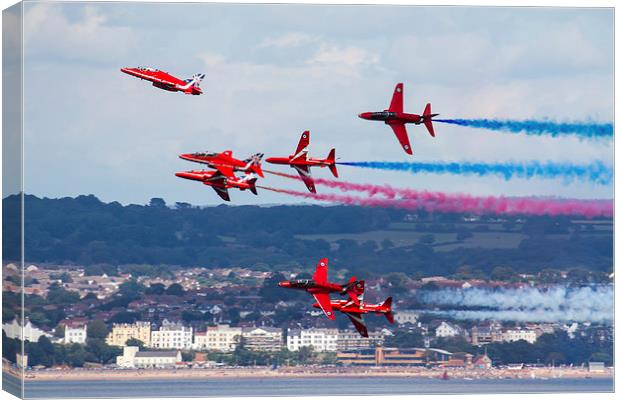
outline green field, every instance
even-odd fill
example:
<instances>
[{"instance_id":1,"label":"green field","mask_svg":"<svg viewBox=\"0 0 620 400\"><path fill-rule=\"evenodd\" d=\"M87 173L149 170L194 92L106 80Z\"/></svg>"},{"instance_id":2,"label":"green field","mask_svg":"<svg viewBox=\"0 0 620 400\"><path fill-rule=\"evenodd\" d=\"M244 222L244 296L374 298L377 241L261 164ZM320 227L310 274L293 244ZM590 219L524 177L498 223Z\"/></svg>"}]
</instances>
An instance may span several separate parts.
<instances>
[{"instance_id":1,"label":"green field","mask_svg":"<svg viewBox=\"0 0 620 400\"><path fill-rule=\"evenodd\" d=\"M391 241L395 247L411 246L417 243L423 236L432 235L435 239L433 246L436 251L450 251L458 247L471 248L490 248L505 249L516 248L523 239L528 236L515 232L502 232L498 231L484 232L473 232L473 236L462 241L457 241L456 237L457 233L444 233L424 232L397 230L378 230L354 234L327 234L305 235L295 235L296 238L308 240L315 240L322 239L332 243L342 239L354 240L360 243L370 241L374 241L380 246L383 241L387 239Z\"/></svg>"}]
</instances>

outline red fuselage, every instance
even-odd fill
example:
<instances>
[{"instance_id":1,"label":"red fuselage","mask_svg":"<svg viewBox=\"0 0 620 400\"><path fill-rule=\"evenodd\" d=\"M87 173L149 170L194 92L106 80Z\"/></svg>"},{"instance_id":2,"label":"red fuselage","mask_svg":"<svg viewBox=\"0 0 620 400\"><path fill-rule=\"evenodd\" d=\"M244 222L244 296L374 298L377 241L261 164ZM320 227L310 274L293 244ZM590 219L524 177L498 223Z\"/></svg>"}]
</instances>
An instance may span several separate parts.
<instances>
[{"instance_id":1,"label":"red fuselage","mask_svg":"<svg viewBox=\"0 0 620 400\"><path fill-rule=\"evenodd\" d=\"M241 170L238 168L246 166L247 163L232 157L227 156L221 153L216 153L203 152L199 153L188 153L179 155L180 158L189 161L205 164L211 167L218 166L229 166L237 170Z\"/></svg>"},{"instance_id":2,"label":"red fuselage","mask_svg":"<svg viewBox=\"0 0 620 400\"><path fill-rule=\"evenodd\" d=\"M266 159L267 162L275 164L286 165L312 166L323 167L333 165L335 161L327 159L319 159L306 157L304 158L300 157L294 158L295 154L287 157L271 157Z\"/></svg>"},{"instance_id":3,"label":"red fuselage","mask_svg":"<svg viewBox=\"0 0 620 400\"><path fill-rule=\"evenodd\" d=\"M397 123L412 123L417 125L421 124L423 120L421 116L416 114L412 114L401 112L386 111L380 112L364 112L358 115L360 118L368 120L381 121L385 122L386 124Z\"/></svg>"},{"instance_id":4,"label":"red fuselage","mask_svg":"<svg viewBox=\"0 0 620 400\"><path fill-rule=\"evenodd\" d=\"M215 178L217 171L208 171L200 170L198 171L193 171L179 172L175 174L178 177L190 180L199 181L206 185L228 189L229 188L238 188L242 190L251 189L252 185L245 181L243 181L237 178L224 178L220 175L219 177Z\"/></svg>"},{"instance_id":5,"label":"red fuselage","mask_svg":"<svg viewBox=\"0 0 620 400\"><path fill-rule=\"evenodd\" d=\"M202 91L198 85L199 84L193 84L190 79L186 81L175 77L163 71L154 68L146 67L127 67L125 68L120 68L121 72L152 82L153 86L157 87L161 89L173 92L177 92L179 91L187 94L196 95L202 94Z\"/></svg>"},{"instance_id":6,"label":"red fuselage","mask_svg":"<svg viewBox=\"0 0 620 400\"><path fill-rule=\"evenodd\" d=\"M332 300L331 305L333 309L344 313L361 314L373 313L380 314L386 314L391 311L391 307L381 304L374 304L360 303L358 307L349 300ZM314 303L312 307L320 308L319 303Z\"/></svg>"},{"instance_id":7,"label":"red fuselage","mask_svg":"<svg viewBox=\"0 0 620 400\"><path fill-rule=\"evenodd\" d=\"M328 282L320 284L311 279L298 279L296 280L292 280L279 282L278 285L283 288L296 289L304 290L311 294L320 293L341 293L346 292L347 286Z\"/></svg>"}]
</instances>

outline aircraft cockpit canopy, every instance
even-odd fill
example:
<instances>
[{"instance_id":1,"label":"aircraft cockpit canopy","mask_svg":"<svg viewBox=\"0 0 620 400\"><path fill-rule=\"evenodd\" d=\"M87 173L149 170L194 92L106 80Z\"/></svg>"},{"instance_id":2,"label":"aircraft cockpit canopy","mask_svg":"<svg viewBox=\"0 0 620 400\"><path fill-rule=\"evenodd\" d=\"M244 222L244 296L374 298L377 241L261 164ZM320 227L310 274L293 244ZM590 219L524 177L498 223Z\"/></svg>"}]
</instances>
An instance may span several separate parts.
<instances>
[{"instance_id":1,"label":"aircraft cockpit canopy","mask_svg":"<svg viewBox=\"0 0 620 400\"><path fill-rule=\"evenodd\" d=\"M384 119L392 118L396 117L396 113L387 111L382 111L384 112L377 112L371 113L371 115L373 118Z\"/></svg>"},{"instance_id":2,"label":"aircraft cockpit canopy","mask_svg":"<svg viewBox=\"0 0 620 400\"><path fill-rule=\"evenodd\" d=\"M213 157L218 155L218 153L205 151L206 152L198 152L193 154L194 157Z\"/></svg>"},{"instance_id":3,"label":"aircraft cockpit canopy","mask_svg":"<svg viewBox=\"0 0 620 400\"><path fill-rule=\"evenodd\" d=\"M151 72L157 72L158 70L154 68L145 66L142 66L138 67L139 70Z\"/></svg>"},{"instance_id":4,"label":"aircraft cockpit canopy","mask_svg":"<svg viewBox=\"0 0 620 400\"><path fill-rule=\"evenodd\" d=\"M309 279L299 279L292 281L293 285L297 287L306 288L314 286L314 281Z\"/></svg>"}]
</instances>

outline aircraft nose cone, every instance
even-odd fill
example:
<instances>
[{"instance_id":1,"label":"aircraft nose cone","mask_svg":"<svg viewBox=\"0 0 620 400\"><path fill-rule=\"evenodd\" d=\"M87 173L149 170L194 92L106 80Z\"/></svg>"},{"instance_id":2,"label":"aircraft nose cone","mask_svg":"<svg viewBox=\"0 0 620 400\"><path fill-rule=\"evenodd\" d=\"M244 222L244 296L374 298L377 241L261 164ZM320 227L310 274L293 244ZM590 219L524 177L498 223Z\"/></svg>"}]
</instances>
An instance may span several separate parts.
<instances>
[{"instance_id":1,"label":"aircraft nose cone","mask_svg":"<svg viewBox=\"0 0 620 400\"><path fill-rule=\"evenodd\" d=\"M278 286L286 288L290 288L291 286L290 282L288 281L282 281L278 283Z\"/></svg>"},{"instance_id":2,"label":"aircraft nose cone","mask_svg":"<svg viewBox=\"0 0 620 400\"><path fill-rule=\"evenodd\" d=\"M190 173L186 172L178 172L174 175L180 178L189 179L195 179L194 175Z\"/></svg>"}]
</instances>

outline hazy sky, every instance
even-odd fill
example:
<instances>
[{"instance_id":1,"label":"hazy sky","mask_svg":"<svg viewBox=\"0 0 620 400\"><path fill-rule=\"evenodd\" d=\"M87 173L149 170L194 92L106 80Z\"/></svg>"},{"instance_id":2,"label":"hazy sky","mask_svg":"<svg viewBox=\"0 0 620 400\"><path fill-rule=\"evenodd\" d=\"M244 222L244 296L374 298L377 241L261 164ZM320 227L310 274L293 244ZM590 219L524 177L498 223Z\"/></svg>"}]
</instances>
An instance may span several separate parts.
<instances>
[{"instance_id":1,"label":"hazy sky","mask_svg":"<svg viewBox=\"0 0 620 400\"><path fill-rule=\"evenodd\" d=\"M405 82L405 111L420 113L427 101L445 118L537 118L608 121L613 119L613 10L593 9L343 6L167 4L25 4L25 104L26 192L51 197L94 194L103 200L145 204L152 197L163 197L167 202L184 201L196 204L219 204L221 199L207 186L174 177L175 172L199 167L176 157L180 152L232 150L239 159L260 151L271 157L292 153L303 129L312 132L311 155L324 157L333 146L342 161L409 161L390 129L381 123L358 119L357 113L387 108L395 83ZM422 127L408 126L416 161L569 161L583 163L599 160L612 165L613 142L505 134L436 123L437 138L430 137ZM427 175L369 170L340 166L341 181L384 183L399 187L485 194L612 197L612 187L579 182L567 184L559 180L530 180ZM201 97L163 91L120 72L119 67L149 65L184 78L201 71L206 74ZM257 197L247 192L230 191L233 205L300 201L296 199L262 190ZM303 183L267 175L262 185L305 190ZM313 169L315 177L330 177L327 169ZM288 167L273 166L276 171L291 172Z\"/></svg>"}]
</instances>

